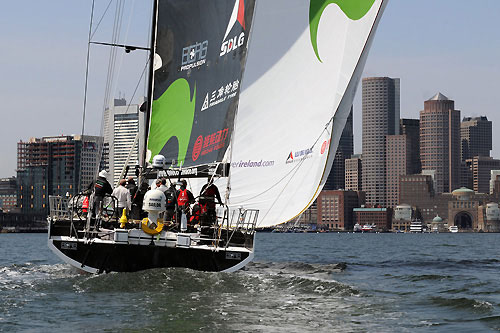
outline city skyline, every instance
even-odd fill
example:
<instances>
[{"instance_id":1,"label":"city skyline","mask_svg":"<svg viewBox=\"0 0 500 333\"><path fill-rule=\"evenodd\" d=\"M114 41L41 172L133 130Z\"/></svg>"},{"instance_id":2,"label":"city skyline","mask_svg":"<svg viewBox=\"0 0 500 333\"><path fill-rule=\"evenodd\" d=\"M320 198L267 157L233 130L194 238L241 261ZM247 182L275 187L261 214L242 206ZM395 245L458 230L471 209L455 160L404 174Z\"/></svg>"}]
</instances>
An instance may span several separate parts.
<instances>
[{"instance_id":1,"label":"city skyline","mask_svg":"<svg viewBox=\"0 0 500 333\"><path fill-rule=\"evenodd\" d=\"M390 2L382 19L362 77L384 76L401 78L401 118L417 118L425 100L439 92L454 100L463 117L487 116L494 125L500 122L500 116L496 111L495 93L498 89L493 78L500 75L500 67L497 62L500 54L500 46L491 42L500 28L495 16L500 10L499 1L483 1L481 6L449 0L438 1L424 0L416 2ZM14 31L0 37L5 48L0 66L3 76L9 78L1 83L4 121L0 131L4 161L0 168L0 177L15 176L17 142L32 137L79 134L81 130L86 51L90 10L90 2L72 3L58 0L47 3L32 1L6 4L0 25L6 31ZM129 100L143 69L145 53L133 52L125 57L120 53L120 84L115 83L113 97L118 98L120 92ZM135 13L124 17L124 32L129 31L127 42L136 45L148 44L148 28L145 23L150 8L137 5L132 9L127 5L124 13ZM86 130L85 134L92 135L99 134L103 107L104 82L90 86ZM93 48L92 53L91 79L96 80L97 72L106 72L108 49ZM355 153L361 153L361 84L354 103ZM499 134L494 130L492 157L500 158ZM109 41L104 20L101 29L96 36L98 40ZM96 8L96 19L101 16L106 4L97 3ZM434 13L446 13L446 19Z\"/></svg>"}]
</instances>

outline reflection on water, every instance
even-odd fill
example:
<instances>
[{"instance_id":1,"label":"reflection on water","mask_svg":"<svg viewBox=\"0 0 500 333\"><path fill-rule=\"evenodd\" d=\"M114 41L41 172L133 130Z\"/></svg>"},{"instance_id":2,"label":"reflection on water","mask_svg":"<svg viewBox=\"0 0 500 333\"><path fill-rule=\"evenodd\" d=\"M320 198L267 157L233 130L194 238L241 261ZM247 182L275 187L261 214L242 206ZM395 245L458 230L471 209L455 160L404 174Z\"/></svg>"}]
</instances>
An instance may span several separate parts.
<instances>
[{"instance_id":1,"label":"reflection on water","mask_svg":"<svg viewBox=\"0 0 500 333\"><path fill-rule=\"evenodd\" d=\"M0 251L10 254L0 259L0 330L68 331L68 327L78 331L110 330L153 331L259 331L293 332L314 331L405 331L452 330L471 331L500 329L498 273L500 269L499 235L463 235L337 234L258 234L256 261L237 273L209 273L178 269L160 269L131 273L115 273L96 276L81 273L58 261L46 247L45 235L0 235Z\"/></svg>"}]
</instances>

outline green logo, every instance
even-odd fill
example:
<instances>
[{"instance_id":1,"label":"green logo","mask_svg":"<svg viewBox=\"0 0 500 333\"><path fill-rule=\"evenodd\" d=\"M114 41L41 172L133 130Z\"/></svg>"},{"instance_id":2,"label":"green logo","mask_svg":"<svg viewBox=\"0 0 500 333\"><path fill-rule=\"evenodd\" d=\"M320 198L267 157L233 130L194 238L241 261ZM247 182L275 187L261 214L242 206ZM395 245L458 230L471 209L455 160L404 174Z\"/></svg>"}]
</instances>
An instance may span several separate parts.
<instances>
[{"instance_id":1,"label":"green logo","mask_svg":"<svg viewBox=\"0 0 500 333\"><path fill-rule=\"evenodd\" d=\"M321 57L320 59L317 43L317 36L320 19L326 7L331 4L337 4L349 19L354 20L359 20L365 16L374 4L375 0L310 0L310 11L309 15L310 27L310 34L312 46L319 61L322 62Z\"/></svg>"},{"instance_id":2,"label":"green logo","mask_svg":"<svg viewBox=\"0 0 500 333\"><path fill-rule=\"evenodd\" d=\"M148 149L151 150L152 156L159 154L170 138L176 137L178 141L178 162L179 166L183 164L187 152L191 134L194 118L196 98L196 86L193 97L191 99L191 91L188 81L184 79L178 79L170 85L168 89L163 93L161 97L153 101L149 139L148 140Z\"/></svg>"}]
</instances>

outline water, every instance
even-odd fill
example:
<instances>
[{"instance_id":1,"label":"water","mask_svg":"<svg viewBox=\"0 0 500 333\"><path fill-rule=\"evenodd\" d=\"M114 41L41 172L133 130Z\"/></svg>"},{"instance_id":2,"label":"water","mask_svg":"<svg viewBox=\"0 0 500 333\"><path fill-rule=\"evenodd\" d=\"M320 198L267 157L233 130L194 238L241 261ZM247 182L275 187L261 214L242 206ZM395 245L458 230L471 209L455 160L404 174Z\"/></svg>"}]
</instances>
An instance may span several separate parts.
<instances>
[{"instance_id":1,"label":"water","mask_svg":"<svg viewBox=\"0 0 500 333\"><path fill-rule=\"evenodd\" d=\"M288 234L262 233L257 236L256 260L245 270L235 273L208 273L177 269L160 269L134 273L109 274L96 276L81 274L59 261L46 246L46 234L0 234L0 330L34 332L80 332L109 331L141 332L145 331L260 332L470 332L500 330L500 234ZM346 270L338 269L340 261L347 264Z\"/></svg>"}]
</instances>

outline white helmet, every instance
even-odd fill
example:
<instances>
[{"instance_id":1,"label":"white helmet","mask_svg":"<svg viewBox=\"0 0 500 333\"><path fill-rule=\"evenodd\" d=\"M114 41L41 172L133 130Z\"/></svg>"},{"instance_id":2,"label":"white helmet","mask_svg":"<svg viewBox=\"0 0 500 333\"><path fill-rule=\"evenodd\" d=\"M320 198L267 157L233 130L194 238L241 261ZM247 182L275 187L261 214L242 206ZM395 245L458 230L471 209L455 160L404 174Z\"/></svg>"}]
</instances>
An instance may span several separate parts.
<instances>
[{"instance_id":1,"label":"white helmet","mask_svg":"<svg viewBox=\"0 0 500 333\"><path fill-rule=\"evenodd\" d=\"M100 177L102 177L106 178L108 174L109 173L105 170L102 170L99 174Z\"/></svg>"}]
</instances>

